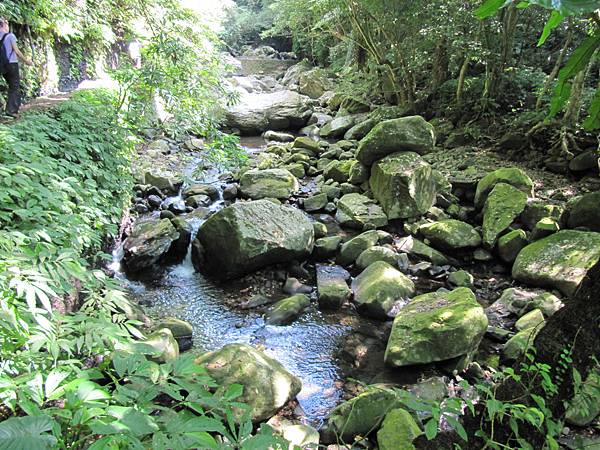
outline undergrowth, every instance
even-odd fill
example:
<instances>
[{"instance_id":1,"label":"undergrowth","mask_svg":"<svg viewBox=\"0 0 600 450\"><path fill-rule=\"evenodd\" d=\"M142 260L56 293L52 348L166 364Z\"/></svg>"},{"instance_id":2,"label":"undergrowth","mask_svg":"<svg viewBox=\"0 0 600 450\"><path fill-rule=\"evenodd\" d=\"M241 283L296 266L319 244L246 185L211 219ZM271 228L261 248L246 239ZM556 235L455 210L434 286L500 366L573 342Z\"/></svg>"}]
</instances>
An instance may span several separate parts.
<instances>
[{"instance_id":1,"label":"undergrowth","mask_svg":"<svg viewBox=\"0 0 600 450\"><path fill-rule=\"evenodd\" d=\"M76 94L74 98L49 111L32 113L10 126L0 126L0 326L0 397L2 421L0 425L0 448L21 449L186 449L190 448L225 449L287 448L285 441L274 437L267 426L255 433L246 406L234 401L243 393L240 385L220 388L190 356L183 356L173 362L160 364L151 346L146 345L136 310L116 284L97 267L103 256L103 243L116 234L123 209L128 205L132 184L130 165L135 139L119 122L113 97L109 92L90 91Z\"/></svg>"}]
</instances>

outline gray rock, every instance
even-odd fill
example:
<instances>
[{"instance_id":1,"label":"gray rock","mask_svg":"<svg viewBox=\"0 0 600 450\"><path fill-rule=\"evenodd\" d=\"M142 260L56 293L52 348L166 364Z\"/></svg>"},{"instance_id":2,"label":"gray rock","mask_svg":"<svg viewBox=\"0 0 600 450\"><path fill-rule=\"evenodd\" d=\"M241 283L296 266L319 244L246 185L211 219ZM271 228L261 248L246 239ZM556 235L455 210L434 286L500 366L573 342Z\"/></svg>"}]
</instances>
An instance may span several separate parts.
<instances>
[{"instance_id":1,"label":"gray rock","mask_svg":"<svg viewBox=\"0 0 600 450\"><path fill-rule=\"evenodd\" d=\"M131 233L123 243L124 254L123 261L124 266L127 272L136 273L150 268L156 264L171 256L170 251L173 244L179 237L179 234L169 219L163 219L159 220L150 220L136 223Z\"/></svg>"},{"instance_id":2,"label":"gray rock","mask_svg":"<svg viewBox=\"0 0 600 450\"><path fill-rule=\"evenodd\" d=\"M338 266L334 266L316 265L317 279L317 287L319 308L324 309L337 309L351 296L352 292L348 286L346 281L350 278L350 274L344 269Z\"/></svg>"},{"instance_id":3,"label":"gray rock","mask_svg":"<svg viewBox=\"0 0 600 450\"><path fill-rule=\"evenodd\" d=\"M253 169L244 173L240 180L240 190L243 196L256 200L266 198L271 198L286 199L299 190L299 183L295 176L287 170L283 169L267 169L265 170Z\"/></svg>"},{"instance_id":4,"label":"gray rock","mask_svg":"<svg viewBox=\"0 0 600 450\"><path fill-rule=\"evenodd\" d=\"M266 325L287 325L291 323L300 316L300 314L311 304L308 296L301 294L296 294L291 297L281 300L274 305L270 311L266 314L265 321Z\"/></svg>"},{"instance_id":5,"label":"gray rock","mask_svg":"<svg viewBox=\"0 0 600 450\"><path fill-rule=\"evenodd\" d=\"M358 148L357 159L367 166L371 166L375 161L400 150L405 151L411 151L421 154L425 154L433 151L435 144L435 132L433 126L427 122L420 116L410 116L397 119L388 120L380 123L374 127L360 143Z\"/></svg>"},{"instance_id":6,"label":"gray rock","mask_svg":"<svg viewBox=\"0 0 600 450\"><path fill-rule=\"evenodd\" d=\"M390 312L398 302L406 303L407 298L411 297L414 293L414 283L407 277L389 264L383 261L377 261L367 267L359 276L354 279L351 286L354 293L353 301L357 306L358 312L367 316L378 319L388 319Z\"/></svg>"},{"instance_id":7,"label":"gray rock","mask_svg":"<svg viewBox=\"0 0 600 450\"><path fill-rule=\"evenodd\" d=\"M254 348L244 344L228 344L219 350L205 354L199 357L196 362L205 367L209 375L221 386L227 386L233 384L240 384L244 387L242 396L236 400L244 403L250 406L252 421L257 422L264 421L273 415L300 392L302 385L300 380L285 369L280 363Z\"/></svg>"},{"instance_id":8,"label":"gray rock","mask_svg":"<svg viewBox=\"0 0 600 450\"><path fill-rule=\"evenodd\" d=\"M435 203L437 192L437 183L432 174L431 166L422 159L416 152L401 152L392 154L374 163L371 170L371 176L369 182L374 197L382 206L389 219L408 218L419 216L427 212Z\"/></svg>"},{"instance_id":9,"label":"gray rock","mask_svg":"<svg viewBox=\"0 0 600 450\"><path fill-rule=\"evenodd\" d=\"M294 260L302 260L311 254L314 243L314 232L312 223L304 213L297 209L274 204L266 200L238 203L221 210L210 217L199 229L197 240L200 245L193 248L193 260L197 268L205 271L219 278L230 278L246 274L272 264Z\"/></svg>"},{"instance_id":10,"label":"gray rock","mask_svg":"<svg viewBox=\"0 0 600 450\"><path fill-rule=\"evenodd\" d=\"M356 193L351 193L343 196L338 202L337 207L336 220L343 226L360 230L373 229L386 226L388 222L387 217L380 206L376 204L373 200L363 195Z\"/></svg>"}]
</instances>

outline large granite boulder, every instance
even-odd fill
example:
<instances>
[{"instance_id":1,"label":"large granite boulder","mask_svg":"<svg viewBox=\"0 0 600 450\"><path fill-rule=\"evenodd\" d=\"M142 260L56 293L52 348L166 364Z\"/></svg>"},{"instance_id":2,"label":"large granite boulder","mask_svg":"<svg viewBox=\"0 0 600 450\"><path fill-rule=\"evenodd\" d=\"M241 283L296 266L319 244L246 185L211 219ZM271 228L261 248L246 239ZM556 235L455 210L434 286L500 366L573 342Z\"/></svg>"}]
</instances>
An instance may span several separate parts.
<instances>
[{"instance_id":1,"label":"large granite boulder","mask_svg":"<svg viewBox=\"0 0 600 450\"><path fill-rule=\"evenodd\" d=\"M488 320L484 311L469 288L458 288L449 292L437 292L425 294L416 297L406 306L395 317L385 354L385 364L397 367L442 361L473 353L478 347L488 325Z\"/></svg>"},{"instance_id":2,"label":"large granite boulder","mask_svg":"<svg viewBox=\"0 0 600 450\"><path fill-rule=\"evenodd\" d=\"M464 222L453 219L446 219L435 222L426 224L419 227L419 232L424 236L435 246L445 250L457 250L478 247L481 243L481 237L475 228Z\"/></svg>"},{"instance_id":3,"label":"large granite boulder","mask_svg":"<svg viewBox=\"0 0 600 450\"><path fill-rule=\"evenodd\" d=\"M354 293L353 301L357 306L358 311L362 314L366 316L378 319L389 319L389 313L398 302L404 302L414 294L415 287L413 281L389 264L383 261L377 261L370 265L358 276L353 281L351 286Z\"/></svg>"},{"instance_id":4,"label":"large granite boulder","mask_svg":"<svg viewBox=\"0 0 600 450\"><path fill-rule=\"evenodd\" d=\"M162 220L150 219L152 220L140 221L135 224L131 233L125 240L123 244L124 255L122 261L126 271L130 273L136 273L150 268L154 265L164 261L173 257L171 250L175 242L179 239L180 235L175 228L169 219L160 219ZM186 255L179 255L181 259Z\"/></svg>"},{"instance_id":5,"label":"large granite boulder","mask_svg":"<svg viewBox=\"0 0 600 450\"><path fill-rule=\"evenodd\" d=\"M437 193L437 183L432 174L431 166L422 159L416 152L398 152L390 155L374 163L372 167L369 183L374 197L382 206L389 219L410 218L424 214L434 205Z\"/></svg>"},{"instance_id":6,"label":"large granite boulder","mask_svg":"<svg viewBox=\"0 0 600 450\"><path fill-rule=\"evenodd\" d=\"M535 286L555 288L568 296L572 296L590 268L600 260L600 233L569 230L564 230L528 245L520 252L513 266L512 273L513 278L523 283Z\"/></svg>"},{"instance_id":7,"label":"large granite boulder","mask_svg":"<svg viewBox=\"0 0 600 450\"><path fill-rule=\"evenodd\" d=\"M593 231L600 232L600 192L592 192L584 195L574 202L570 210L568 222L569 228L585 227Z\"/></svg>"},{"instance_id":8,"label":"large granite boulder","mask_svg":"<svg viewBox=\"0 0 600 450\"><path fill-rule=\"evenodd\" d=\"M242 175L239 188L243 196L255 200L266 198L273 198L286 199L299 190L299 183L296 177L287 169L267 169L263 170L255 169L249 170Z\"/></svg>"},{"instance_id":9,"label":"large granite boulder","mask_svg":"<svg viewBox=\"0 0 600 450\"><path fill-rule=\"evenodd\" d=\"M341 226L361 230L373 229L383 227L388 224L388 219L381 207L371 199L363 195L356 193L352 193L342 196L338 202L337 206L336 219Z\"/></svg>"},{"instance_id":10,"label":"large granite boulder","mask_svg":"<svg viewBox=\"0 0 600 450\"><path fill-rule=\"evenodd\" d=\"M483 212L482 239L484 245L490 249L494 247L498 238L519 216L523 211L527 203L527 195L518 189L506 183L497 183L487 197Z\"/></svg>"},{"instance_id":11,"label":"large granite boulder","mask_svg":"<svg viewBox=\"0 0 600 450\"><path fill-rule=\"evenodd\" d=\"M308 257L312 251L314 243L314 229L308 217L298 209L275 204L267 200L260 200L234 204L216 213L200 226L192 254L194 264L198 270L206 272L220 278L231 278L246 274L272 264Z\"/></svg>"},{"instance_id":12,"label":"large granite boulder","mask_svg":"<svg viewBox=\"0 0 600 450\"><path fill-rule=\"evenodd\" d=\"M435 144L435 134L434 127L423 119L421 116L410 116L385 121L378 124L361 140L358 148L357 159L361 162L368 166L372 165L375 161L393 153L401 151L411 151L422 155L433 151Z\"/></svg>"},{"instance_id":13,"label":"large granite boulder","mask_svg":"<svg viewBox=\"0 0 600 450\"><path fill-rule=\"evenodd\" d=\"M268 130L278 131L283 130L299 129L305 126L312 113L309 98L288 89L269 93L249 93L243 92L238 103L230 107L226 113L226 122L228 126L240 130L243 134L256 135Z\"/></svg>"},{"instance_id":14,"label":"large granite boulder","mask_svg":"<svg viewBox=\"0 0 600 450\"><path fill-rule=\"evenodd\" d=\"M289 401L296 397L302 387L301 382L298 378L290 373L278 362L253 347L243 344L228 344L218 350L200 356L195 362L205 367L209 375L221 386L228 386L232 384L239 384L244 387L242 396L236 400L247 404L251 409L251 417L254 422L264 421L271 417Z\"/></svg>"},{"instance_id":15,"label":"large granite boulder","mask_svg":"<svg viewBox=\"0 0 600 450\"><path fill-rule=\"evenodd\" d=\"M534 187L532 179L520 169L512 167L514 168L502 168L488 174L479 181L477 185L474 202L476 207L479 208L483 207L488 196L497 183L506 183L518 189L530 197L534 197Z\"/></svg>"}]
</instances>

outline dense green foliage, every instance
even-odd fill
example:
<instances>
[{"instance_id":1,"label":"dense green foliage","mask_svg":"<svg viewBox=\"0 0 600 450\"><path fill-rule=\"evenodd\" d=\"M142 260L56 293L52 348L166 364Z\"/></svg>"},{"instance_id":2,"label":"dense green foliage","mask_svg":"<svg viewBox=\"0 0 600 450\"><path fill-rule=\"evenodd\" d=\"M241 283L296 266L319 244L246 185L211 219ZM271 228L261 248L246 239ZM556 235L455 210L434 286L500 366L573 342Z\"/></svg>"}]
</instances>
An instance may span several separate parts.
<instances>
[{"instance_id":1,"label":"dense green foliage","mask_svg":"<svg viewBox=\"0 0 600 450\"><path fill-rule=\"evenodd\" d=\"M0 211L0 360L0 398L5 416L16 415L0 424L0 447L31 449L58 448L174 448L236 448L259 449L265 446L286 447L272 436L268 428L253 437L250 416L242 413L246 408L233 400L241 394L241 385L219 389L190 355L165 365L153 361L154 349L143 344L139 315L113 281L93 264L103 257L101 250L106 239L114 237L124 208L128 202L132 181L129 165L134 141L126 129L120 126L115 111L116 97L100 92L83 92L51 111L30 114L14 125L0 127L0 144L3 150L0 160L2 207Z\"/></svg>"},{"instance_id":2,"label":"dense green foliage","mask_svg":"<svg viewBox=\"0 0 600 450\"><path fill-rule=\"evenodd\" d=\"M306 2L295 0L277 0L268 6L275 14L274 25L267 34L289 33L294 39L294 50L301 56L328 67L344 80L362 81L354 84L355 93L376 101L384 97L388 102L408 105L424 115L445 116L462 123L488 116L509 120L526 110L535 111L546 105L551 117L562 114L564 124L571 127L582 122L589 131L598 127L598 94L592 99L598 83L596 66L599 29L596 2L520 2L490 0L477 11L478 3L444 0L429 2L426 9L418 2L392 2L384 0L321 0ZM529 127L536 124L541 116L530 115ZM550 91L556 92L550 105Z\"/></svg>"}]
</instances>

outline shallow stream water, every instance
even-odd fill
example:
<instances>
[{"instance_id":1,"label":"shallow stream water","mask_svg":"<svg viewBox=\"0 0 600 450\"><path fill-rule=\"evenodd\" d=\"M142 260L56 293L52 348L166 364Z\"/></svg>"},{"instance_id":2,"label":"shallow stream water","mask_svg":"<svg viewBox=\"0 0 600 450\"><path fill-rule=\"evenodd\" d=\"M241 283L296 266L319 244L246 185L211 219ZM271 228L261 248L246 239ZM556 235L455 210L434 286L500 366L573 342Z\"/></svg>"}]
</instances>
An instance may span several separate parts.
<instances>
[{"instance_id":1,"label":"shallow stream water","mask_svg":"<svg viewBox=\"0 0 600 450\"><path fill-rule=\"evenodd\" d=\"M231 306L238 297L240 303L248 298L231 286L221 286L193 269L190 251L181 264L169 267L159 278L144 282L127 280L118 270L118 261L113 266L128 287L133 299L144 305L148 305L146 309L154 317L176 317L190 322L194 328L194 351L202 352L216 350L229 343L244 343L261 348L302 380L303 387L298 397L300 415L306 423L319 427L327 415L340 401L342 393L340 380L344 379L340 365L334 358L344 339L351 331L351 326L342 324L339 315L320 312L314 305L290 326L266 326L260 314L249 310L241 310ZM265 141L261 138L243 138L242 144L250 154L259 150ZM210 171L199 182L216 182L219 171ZM195 234L202 222L197 219L192 223ZM217 202L210 209L220 209L222 202Z\"/></svg>"}]
</instances>

